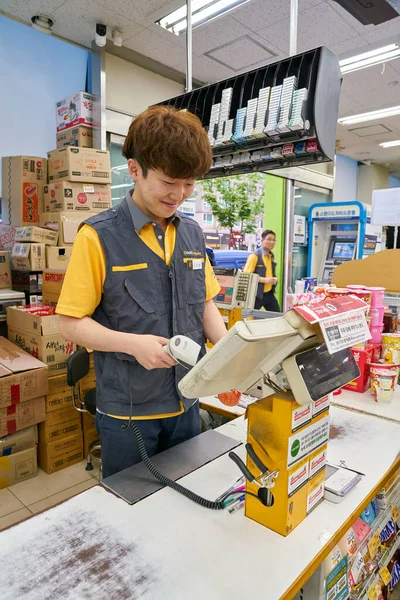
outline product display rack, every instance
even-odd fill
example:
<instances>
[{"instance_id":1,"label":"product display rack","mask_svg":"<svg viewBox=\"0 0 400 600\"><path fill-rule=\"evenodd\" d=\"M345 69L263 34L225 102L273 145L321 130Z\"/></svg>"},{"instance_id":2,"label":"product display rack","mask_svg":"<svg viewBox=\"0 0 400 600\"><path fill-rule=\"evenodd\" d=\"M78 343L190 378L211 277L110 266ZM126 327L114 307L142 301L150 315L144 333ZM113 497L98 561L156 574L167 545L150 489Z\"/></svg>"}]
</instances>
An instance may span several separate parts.
<instances>
[{"instance_id":1,"label":"product display rack","mask_svg":"<svg viewBox=\"0 0 400 600\"><path fill-rule=\"evenodd\" d=\"M336 130L341 80L341 72L337 56L324 46L200 88L160 103L181 110L186 109L197 115L208 132L213 151L214 162L206 178L257 171L266 171L280 168L334 160Z\"/></svg>"}]
</instances>

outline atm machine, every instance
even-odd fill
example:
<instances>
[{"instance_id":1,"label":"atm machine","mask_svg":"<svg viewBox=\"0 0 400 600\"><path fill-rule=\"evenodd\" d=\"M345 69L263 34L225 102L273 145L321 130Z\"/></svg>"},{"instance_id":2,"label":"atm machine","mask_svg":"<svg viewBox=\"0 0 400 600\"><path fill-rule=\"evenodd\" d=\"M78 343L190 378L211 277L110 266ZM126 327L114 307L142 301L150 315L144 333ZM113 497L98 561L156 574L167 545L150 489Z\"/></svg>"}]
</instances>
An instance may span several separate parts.
<instances>
[{"instance_id":1,"label":"atm machine","mask_svg":"<svg viewBox=\"0 0 400 600\"><path fill-rule=\"evenodd\" d=\"M233 388L245 392L262 380L268 385L268 395L247 408L248 424L247 455L246 466L234 452L229 454L246 478L245 515L286 537L324 497L325 468L329 433L329 394L359 376L359 371L349 348L329 355L325 344L321 343L320 332L293 310L278 318L238 322L227 333L189 372L178 385L183 397L194 398L217 394Z\"/></svg>"},{"instance_id":2,"label":"atm machine","mask_svg":"<svg viewBox=\"0 0 400 600\"><path fill-rule=\"evenodd\" d=\"M382 227L370 225L371 210L361 203L356 201L348 202L321 203L312 205L309 210L308 220L309 224L309 247L307 276L316 277L319 283L330 283L335 267L347 261L364 258L369 255L381 250L382 236Z\"/></svg>"},{"instance_id":3,"label":"atm machine","mask_svg":"<svg viewBox=\"0 0 400 600\"><path fill-rule=\"evenodd\" d=\"M229 330L236 322L242 320L242 309L253 309L254 307L258 286L258 275L253 273L245 273L239 269L231 268L214 267L213 270L221 289L219 293L214 300Z\"/></svg>"}]
</instances>

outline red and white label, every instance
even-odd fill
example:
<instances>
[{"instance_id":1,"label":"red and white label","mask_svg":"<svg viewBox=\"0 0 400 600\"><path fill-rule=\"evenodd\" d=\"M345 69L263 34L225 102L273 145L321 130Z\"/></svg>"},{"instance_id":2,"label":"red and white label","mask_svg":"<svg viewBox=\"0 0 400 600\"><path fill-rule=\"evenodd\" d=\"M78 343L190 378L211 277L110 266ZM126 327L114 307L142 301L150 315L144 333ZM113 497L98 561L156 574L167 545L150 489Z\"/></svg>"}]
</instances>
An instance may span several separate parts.
<instances>
[{"instance_id":1,"label":"red and white label","mask_svg":"<svg viewBox=\"0 0 400 600\"><path fill-rule=\"evenodd\" d=\"M294 310L304 318L311 324L314 324L334 316L336 316L353 311L365 310L368 305L362 300L352 295L332 299L322 302L311 307L304 305L294 307Z\"/></svg>"},{"instance_id":2,"label":"red and white label","mask_svg":"<svg viewBox=\"0 0 400 600\"><path fill-rule=\"evenodd\" d=\"M329 409L330 404L330 400L329 396L326 396L312 403L313 413L313 417L314 417L328 409Z\"/></svg>"},{"instance_id":3,"label":"red and white label","mask_svg":"<svg viewBox=\"0 0 400 600\"><path fill-rule=\"evenodd\" d=\"M305 464L303 464L292 473L289 475L288 482L288 495L289 497L293 494L308 481L309 475L309 465L307 461Z\"/></svg>"},{"instance_id":4,"label":"red and white label","mask_svg":"<svg viewBox=\"0 0 400 600\"><path fill-rule=\"evenodd\" d=\"M77 195L77 199L79 203L79 204L83 205L84 204L87 202L87 197L85 193L80 193Z\"/></svg>"},{"instance_id":5,"label":"red and white label","mask_svg":"<svg viewBox=\"0 0 400 600\"><path fill-rule=\"evenodd\" d=\"M329 353L333 354L340 351L371 339L371 334L366 319L364 310L359 310L343 314L323 320L320 324L321 330Z\"/></svg>"},{"instance_id":6,"label":"red and white label","mask_svg":"<svg viewBox=\"0 0 400 600\"><path fill-rule=\"evenodd\" d=\"M323 499L324 493L324 483L322 482L309 493L307 497L307 514Z\"/></svg>"},{"instance_id":7,"label":"red and white label","mask_svg":"<svg viewBox=\"0 0 400 600\"><path fill-rule=\"evenodd\" d=\"M310 459L309 470L309 474L310 478L311 478L322 469L325 467L327 459L327 452L326 448L320 452Z\"/></svg>"},{"instance_id":8,"label":"red and white label","mask_svg":"<svg viewBox=\"0 0 400 600\"><path fill-rule=\"evenodd\" d=\"M312 404L303 405L293 410L292 415L292 433L298 429L311 421L312 417Z\"/></svg>"}]
</instances>

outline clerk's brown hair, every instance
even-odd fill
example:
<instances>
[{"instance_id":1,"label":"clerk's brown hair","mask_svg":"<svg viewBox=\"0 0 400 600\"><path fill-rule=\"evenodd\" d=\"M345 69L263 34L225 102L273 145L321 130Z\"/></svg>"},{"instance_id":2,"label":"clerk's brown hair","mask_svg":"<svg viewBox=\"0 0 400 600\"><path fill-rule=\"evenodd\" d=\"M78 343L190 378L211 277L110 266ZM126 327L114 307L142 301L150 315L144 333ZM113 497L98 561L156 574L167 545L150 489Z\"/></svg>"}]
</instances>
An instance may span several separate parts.
<instances>
[{"instance_id":1,"label":"clerk's brown hair","mask_svg":"<svg viewBox=\"0 0 400 600\"><path fill-rule=\"evenodd\" d=\"M145 178L149 169L160 169L169 177L179 179L195 179L202 176L209 171L212 163L212 153L207 134L198 117L189 112L181 111L165 106L155 106L146 110L135 117L129 129L123 149L123 154L126 159L135 159L141 167Z\"/></svg>"}]
</instances>

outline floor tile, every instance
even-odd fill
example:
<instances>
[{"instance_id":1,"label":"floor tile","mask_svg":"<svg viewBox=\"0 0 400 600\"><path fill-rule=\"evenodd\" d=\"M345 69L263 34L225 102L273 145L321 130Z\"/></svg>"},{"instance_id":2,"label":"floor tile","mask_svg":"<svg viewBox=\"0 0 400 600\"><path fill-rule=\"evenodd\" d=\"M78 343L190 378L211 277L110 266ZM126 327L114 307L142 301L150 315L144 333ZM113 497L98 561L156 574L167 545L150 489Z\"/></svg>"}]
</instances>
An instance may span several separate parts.
<instances>
[{"instance_id":1,"label":"floor tile","mask_svg":"<svg viewBox=\"0 0 400 600\"><path fill-rule=\"evenodd\" d=\"M2 489L0 492L0 518L17 511L20 509L24 508L24 504L13 495L9 489Z\"/></svg>"},{"instance_id":2,"label":"floor tile","mask_svg":"<svg viewBox=\"0 0 400 600\"><path fill-rule=\"evenodd\" d=\"M33 515L27 507L21 509L0 518L0 531L23 520Z\"/></svg>"},{"instance_id":3,"label":"floor tile","mask_svg":"<svg viewBox=\"0 0 400 600\"><path fill-rule=\"evenodd\" d=\"M89 472L85 471L86 461L81 462L56 473L49 475L38 469L38 476L29 480L17 484L13 486L12 492L26 507L88 480L93 480Z\"/></svg>"},{"instance_id":4,"label":"floor tile","mask_svg":"<svg viewBox=\"0 0 400 600\"><path fill-rule=\"evenodd\" d=\"M72 487L62 491L49 497L28 506L30 511L35 514L39 512L43 511L56 505L96 485L96 480L90 479Z\"/></svg>"}]
</instances>

